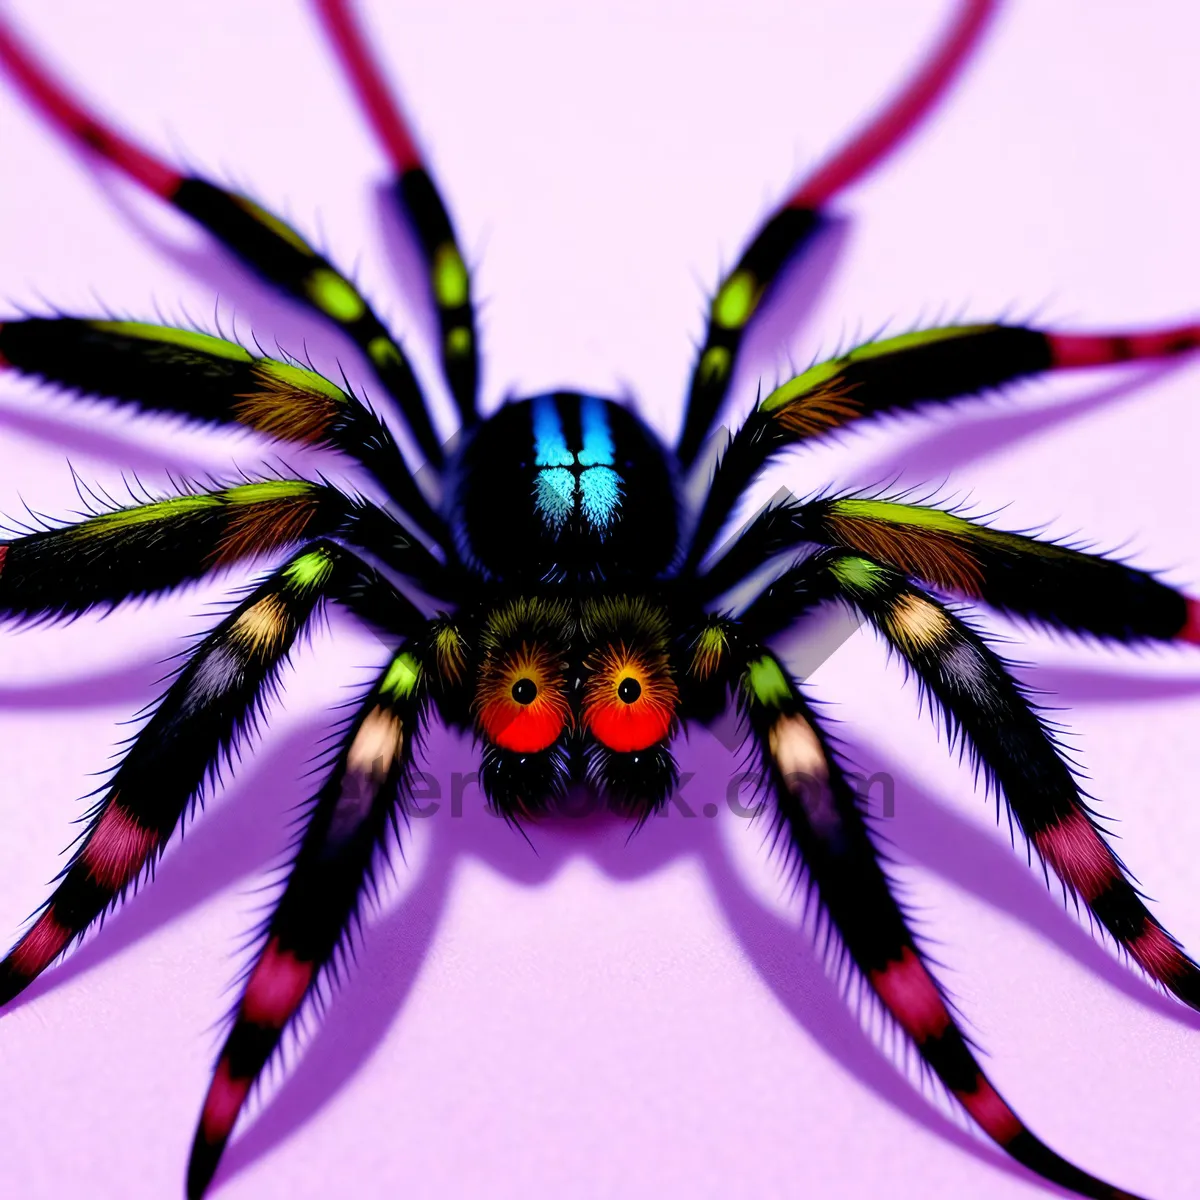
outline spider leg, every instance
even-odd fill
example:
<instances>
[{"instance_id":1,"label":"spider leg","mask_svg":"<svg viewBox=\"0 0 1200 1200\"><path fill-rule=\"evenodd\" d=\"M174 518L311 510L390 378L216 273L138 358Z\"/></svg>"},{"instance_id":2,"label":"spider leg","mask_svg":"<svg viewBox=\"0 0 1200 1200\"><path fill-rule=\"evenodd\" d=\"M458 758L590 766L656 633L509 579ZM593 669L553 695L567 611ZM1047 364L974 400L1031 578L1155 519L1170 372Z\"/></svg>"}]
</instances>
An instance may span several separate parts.
<instances>
[{"instance_id":1,"label":"spider leg","mask_svg":"<svg viewBox=\"0 0 1200 1200\"><path fill-rule=\"evenodd\" d=\"M1024 327L993 324L938 327L867 343L833 359L819 363L775 389L759 403L733 437L717 466L699 516L683 569L686 574L696 570L744 489L774 456L786 449L838 429L854 421L912 407L923 401L957 399L1042 371L1090 367L1173 356L1200 348L1200 323L1131 334L1057 334Z\"/></svg>"},{"instance_id":2,"label":"spider leg","mask_svg":"<svg viewBox=\"0 0 1200 1200\"><path fill-rule=\"evenodd\" d=\"M840 935L842 949L939 1079L989 1137L1017 1161L1048 1181L1095 1200L1132 1200L1131 1194L1100 1180L1068 1162L1035 1136L993 1087L954 1018L941 989L928 968L886 874L859 803L814 712L773 655L760 650L748 658L739 691L767 776L779 840L801 864L832 928Z\"/></svg>"},{"instance_id":3,"label":"spider leg","mask_svg":"<svg viewBox=\"0 0 1200 1200\"><path fill-rule=\"evenodd\" d=\"M354 285L289 225L251 200L197 177L184 175L99 121L54 77L16 37L9 22L0 17L0 64L57 128L96 153L139 184L193 218L268 283L312 309L344 331L357 344L400 409L422 452L437 467L443 462L442 449L413 371L401 348Z\"/></svg>"},{"instance_id":4,"label":"spider leg","mask_svg":"<svg viewBox=\"0 0 1200 1200\"><path fill-rule=\"evenodd\" d=\"M973 628L894 569L862 557L836 552L820 552L776 584L775 595L753 603L743 617L756 636L769 637L779 628L790 590L810 604L822 595L840 598L860 611L915 674L924 692L937 703L952 733L959 734L991 784L1004 796L1010 813L1047 868L1052 869L1073 896L1081 898L1098 921L1150 977L1189 1006L1200 1009L1200 970L1150 912L1119 859L1107 844L1071 768L1056 745L1053 736L1003 662Z\"/></svg>"},{"instance_id":5,"label":"spider leg","mask_svg":"<svg viewBox=\"0 0 1200 1200\"><path fill-rule=\"evenodd\" d=\"M463 426L470 428L477 420L478 360L477 333L468 272L447 209L360 29L355 23L347 0L315 0L318 12L365 111L396 172L394 194L406 213L419 241L428 272L430 289L439 319L441 338L440 352L444 376L457 405Z\"/></svg>"},{"instance_id":6,"label":"spider leg","mask_svg":"<svg viewBox=\"0 0 1200 1200\"><path fill-rule=\"evenodd\" d=\"M38 619L73 617L97 605L114 606L128 599L163 592L240 561L282 549L318 536L336 536L371 547L383 561L408 575L425 590L436 594L445 584L443 565L384 511L348 497L331 486L298 480L277 479L175 497L96 514L70 526L34 532L0 544L0 615Z\"/></svg>"},{"instance_id":7,"label":"spider leg","mask_svg":"<svg viewBox=\"0 0 1200 1200\"><path fill-rule=\"evenodd\" d=\"M945 37L903 89L857 135L798 186L755 235L731 272L722 280L712 302L705 338L693 369L683 427L676 453L686 467L695 459L728 392L741 341L762 300L783 269L820 228L827 203L879 163L912 132L951 83L976 44L995 5L995 0L965 0Z\"/></svg>"},{"instance_id":8,"label":"spider leg","mask_svg":"<svg viewBox=\"0 0 1200 1200\"><path fill-rule=\"evenodd\" d=\"M301 1005L320 985L321 977L336 973L360 918L363 895L373 883L373 861L405 801L407 779L426 701L422 664L407 644L378 678L345 733L326 780L314 798L282 893L263 930L263 943L235 1009L232 1028L219 1057L197 1129L187 1175L188 1200L197 1200L206 1191L245 1099Z\"/></svg>"},{"instance_id":9,"label":"spider leg","mask_svg":"<svg viewBox=\"0 0 1200 1200\"><path fill-rule=\"evenodd\" d=\"M863 554L941 589L1059 629L1131 642L1143 639L1200 641L1200 612L1197 603L1148 573L1114 559L1016 533L998 530L938 508L853 495L824 497L805 502L789 499L763 510L722 557L700 576L702 598L706 601L727 591L775 556L807 544L841 548Z\"/></svg>"},{"instance_id":10,"label":"spider leg","mask_svg":"<svg viewBox=\"0 0 1200 1200\"><path fill-rule=\"evenodd\" d=\"M0 963L0 1005L13 999L148 871L222 762L250 731L278 683L278 673L298 635L325 601L333 599L361 612L373 624L422 619L386 580L339 546L326 541L311 542L246 596L193 650L130 747L93 809L74 855L36 921Z\"/></svg>"},{"instance_id":11,"label":"spider leg","mask_svg":"<svg viewBox=\"0 0 1200 1200\"><path fill-rule=\"evenodd\" d=\"M137 322L62 318L0 322L0 365L66 388L127 403L145 411L176 413L197 421L245 426L275 439L336 448L362 465L419 527L445 547L452 544L442 521L418 487L386 425L363 403L317 373L291 363L251 354L239 344L190 330Z\"/></svg>"}]
</instances>

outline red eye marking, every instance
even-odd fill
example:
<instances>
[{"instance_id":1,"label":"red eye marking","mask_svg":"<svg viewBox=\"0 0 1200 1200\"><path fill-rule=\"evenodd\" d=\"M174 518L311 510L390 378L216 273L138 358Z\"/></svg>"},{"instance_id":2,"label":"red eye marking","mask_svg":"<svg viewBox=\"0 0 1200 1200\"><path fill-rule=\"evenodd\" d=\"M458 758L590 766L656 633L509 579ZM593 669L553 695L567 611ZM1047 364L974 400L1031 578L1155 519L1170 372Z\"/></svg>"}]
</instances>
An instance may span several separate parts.
<instances>
[{"instance_id":1,"label":"red eye marking","mask_svg":"<svg viewBox=\"0 0 1200 1200\"><path fill-rule=\"evenodd\" d=\"M643 750L665 739L672 728L677 700L677 689L669 674L665 659L653 659L618 645L600 653L586 690L583 703L584 720L594 737L609 749L620 753Z\"/></svg>"},{"instance_id":2,"label":"red eye marking","mask_svg":"<svg viewBox=\"0 0 1200 1200\"><path fill-rule=\"evenodd\" d=\"M479 723L491 744L519 753L534 753L544 750L556 741L571 718L570 708L565 695L561 672L543 648L523 645L520 652L486 670L480 684L477 703Z\"/></svg>"}]
</instances>

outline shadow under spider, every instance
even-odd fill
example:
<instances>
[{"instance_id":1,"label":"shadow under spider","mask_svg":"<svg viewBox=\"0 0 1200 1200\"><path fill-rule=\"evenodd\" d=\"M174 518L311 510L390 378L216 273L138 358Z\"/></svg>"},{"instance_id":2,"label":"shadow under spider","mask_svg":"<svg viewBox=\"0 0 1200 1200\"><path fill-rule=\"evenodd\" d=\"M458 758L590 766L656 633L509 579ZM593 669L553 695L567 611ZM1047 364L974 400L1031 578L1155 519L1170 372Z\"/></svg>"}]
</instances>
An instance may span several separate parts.
<instances>
[{"instance_id":1,"label":"shadow under spider","mask_svg":"<svg viewBox=\"0 0 1200 1200\"><path fill-rule=\"evenodd\" d=\"M954 1146L1017 1178L1030 1178L1019 1165L939 1113L865 1032L809 937L755 900L730 863L715 820L685 818L676 806L662 819L653 819L630 841L628 824L600 812L584 818L561 817L527 827L535 850L502 821L484 812L477 791L468 790L462 818L451 821L443 788L443 809L429 820L429 845L416 878L401 900L370 923L356 946L356 962L347 988L338 989L275 1094L230 1147L216 1180L238 1174L291 1137L343 1090L376 1051L404 1006L435 936L457 863L471 857L525 887L545 886L572 859L582 855L615 881L639 880L686 856L701 861L715 899L746 958L785 1009L842 1068L888 1104ZM311 787L300 776L328 722L303 727L255 758L183 839L173 841L152 894L125 904L69 958L39 979L9 1007L14 1010L103 964L239 881L255 886L283 856L286 824ZM1007 846L933 799L904 774L893 773L903 806L886 831L901 858L926 868L1022 922L1088 970L1140 1004L1191 1028L1200 1028L1200 1016L1157 992L1103 948ZM682 765L699 779L726 778L737 760L711 739L696 739ZM423 764L442 780L464 765L462 744L448 737ZM699 813L705 800L694 783L688 802ZM889 769L868 751L858 758L873 769Z\"/></svg>"}]
</instances>

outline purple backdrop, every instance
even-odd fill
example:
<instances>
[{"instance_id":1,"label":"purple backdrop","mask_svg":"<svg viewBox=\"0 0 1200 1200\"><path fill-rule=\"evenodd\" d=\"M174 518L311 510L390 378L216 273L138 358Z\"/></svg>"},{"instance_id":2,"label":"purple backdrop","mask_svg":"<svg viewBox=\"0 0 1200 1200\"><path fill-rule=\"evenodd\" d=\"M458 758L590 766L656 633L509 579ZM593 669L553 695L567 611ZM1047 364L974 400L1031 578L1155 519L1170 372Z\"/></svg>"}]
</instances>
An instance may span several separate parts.
<instances>
[{"instance_id":1,"label":"purple backdrop","mask_svg":"<svg viewBox=\"0 0 1200 1200\"><path fill-rule=\"evenodd\" d=\"M716 819L674 810L625 847L625 829L590 820L531 831L536 853L465 795L461 818L451 816L452 773L471 770L472 750L435 736L430 752L444 807L415 827L360 956L360 968L295 1070L274 1079L226 1157L220 1196L596 1196L1019 1197L1045 1192L880 1054L824 973L760 825L738 818L724 801L737 760L699 731L681 748L690 805L717 804ZM370 25L453 208L483 302L484 399L561 384L632 393L661 432L673 435L706 291L774 200L899 81L953 8L946 0L718 4L656 0L572 6L533 1L366 4ZM1013 313L1089 328L1194 314L1200 269L1196 219L1196 9L1168 0L1129 5L1023 0L1005 5L981 54L934 121L894 161L837 205L846 221L769 312L739 379L737 410L794 363L890 323ZM897 871L998 1085L1047 1141L1089 1168L1159 1200L1192 1196L1200 1169L1200 1020L1161 998L1101 949L1023 862L878 645L858 634L813 676L865 767L894 777ZM243 934L266 898L256 891L285 845L284 820L332 703L381 659L379 646L338 622L297 658L293 686L268 739L163 864L158 882L0 1020L0 1193L11 1197L177 1195ZM425 351L431 326L406 244L380 209L384 166L303 4L222 0L24 0L9 7L59 66L139 135L275 205L347 263L406 338L443 416L450 410ZM1200 583L1199 505L1193 479L1200 369L1186 365L1039 383L953 413L895 421L788 462L763 486L923 482L1008 524L1085 535L1194 588ZM211 319L215 296L224 327L359 370L347 348L249 282L202 238L60 144L8 89L0 87L0 290L12 305ZM7 636L0 664L0 939L14 936L54 872L85 792L182 635L202 628L218 586L105 619ZM1120 817L1120 850L1175 933L1200 949L1200 808L1194 801L1200 661L1193 652L1113 653L1004 629L1026 641L1012 653L1045 665L1028 677L1058 695L1104 811ZM155 488L171 473L230 472L276 454L247 437L226 439L78 405L6 377L0 383L0 512L66 515L79 507L68 466L117 495L129 470Z\"/></svg>"}]
</instances>

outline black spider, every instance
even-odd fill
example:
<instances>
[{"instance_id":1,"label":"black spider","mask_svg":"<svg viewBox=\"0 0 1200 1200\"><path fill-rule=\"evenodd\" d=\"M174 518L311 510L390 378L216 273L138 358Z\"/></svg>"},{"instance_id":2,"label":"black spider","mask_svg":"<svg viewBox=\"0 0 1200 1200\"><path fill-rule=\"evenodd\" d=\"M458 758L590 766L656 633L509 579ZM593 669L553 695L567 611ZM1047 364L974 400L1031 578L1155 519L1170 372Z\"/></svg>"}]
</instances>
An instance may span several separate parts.
<instances>
[{"instance_id":1,"label":"black spider","mask_svg":"<svg viewBox=\"0 0 1200 1200\"><path fill-rule=\"evenodd\" d=\"M803 183L759 230L714 297L677 447L667 451L627 405L570 391L510 402L485 421L476 413L477 345L470 282L446 209L340 0L318 6L396 171L396 196L423 250L439 320L441 361L464 428L460 446L445 455L406 357L353 284L291 228L253 202L168 166L87 115L0 22L0 61L57 124L142 185L191 216L267 280L335 323L359 344L439 479L436 502L409 470L385 423L347 391L298 363L267 358L210 334L126 321L54 318L0 324L0 364L88 394L340 450L363 466L390 498L382 507L320 482L275 478L191 491L18 537L0 546L0 605L8 616L52 619L168 590L234 563L285 550L287 556L191 652L100 795L75 854L41 913L0 966L0 1002L13 998L143 876L271 693L291 646L325 603L337 601L388 638L394 652L340 736L242 990L202 1113L187 1180L190 1197L205 1192L244 1100L298 1012L343 951L388 828L406 811L414 752L431 709L448 725L475 730L483 744L481 784L493 808L515 823L552 812L572 784L586 782L637 823L663 806L678 780L670 742L682 722L712 720L733 700L743 716L781 839L802 867L847 955L938 1077L997 1144L1044 1178L1088 1197L1129 1196L1066 1162L1031 1133L988 1082L929 970L884 874L861 805L818 718L769 643L815 607L836 601L861 613L905 662L969 748L1044 862L1155 981L1200 1008L1198 969L1150 914L1105 840L1047 727L987 642L938 596L967 597L1063 630L1121 640L1200 641L1200 608L1152 576L1122 563L901 500L849 494L773 502L722 552L713 546L745 490L777 453L865 417L978 392L1036 372L1172 355L1200 346L1200 327L1117 335L1062 334L1003 324L944 326L868 343L804 371L764 397L710 465L704 448L725 397L743 335L773 281L818 230L828 201L897 142L943 87L975 39L992 5L966 2L948 38L900 97L858 139ZM746 602L721 606L769 563L775 579ZM698 505L685 504L687 474L706 484Z\"/></svg>"}]
</instances>

